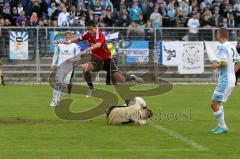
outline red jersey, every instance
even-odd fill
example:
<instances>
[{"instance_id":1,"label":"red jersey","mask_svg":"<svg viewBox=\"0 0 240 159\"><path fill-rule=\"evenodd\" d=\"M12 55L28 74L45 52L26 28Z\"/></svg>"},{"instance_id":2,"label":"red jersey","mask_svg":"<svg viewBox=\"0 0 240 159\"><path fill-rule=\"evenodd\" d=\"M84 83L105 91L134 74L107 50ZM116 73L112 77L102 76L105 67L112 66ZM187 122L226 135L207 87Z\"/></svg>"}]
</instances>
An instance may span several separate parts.
<instances>
[{"instance_id":1,"label":"red jersey","mask_svg":"<svg viewBox=\"0 0 240 159\"><path fill-rule=\"evenodd\" d=\"M93 36L88 32L86 33L82 36L82 40L87 40L90 44L91 46L97 43L101 43L101 47L97 49L93 50L92 49L92 53L103 59L109 59L111 57L111 53L107 47L107 45L105 37L102 31L101 31L97 29L96 35L94 36Z\"/></svg>"}]
</instances>

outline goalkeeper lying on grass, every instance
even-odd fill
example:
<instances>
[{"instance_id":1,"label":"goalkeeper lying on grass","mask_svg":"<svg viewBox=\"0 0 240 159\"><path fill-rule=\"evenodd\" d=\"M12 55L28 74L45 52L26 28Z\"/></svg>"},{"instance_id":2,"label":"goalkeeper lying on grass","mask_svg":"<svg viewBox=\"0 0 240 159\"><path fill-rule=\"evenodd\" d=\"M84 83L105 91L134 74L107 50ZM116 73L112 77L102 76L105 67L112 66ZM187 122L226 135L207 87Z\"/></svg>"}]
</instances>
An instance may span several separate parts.
<instances>
[{"instance_id":1,"label":"goalkeeper lying on grass","mask_svg":"<svg viewBox=\"0 0 240 159\"><path fill-rule=\"evenodd\" d=\"M132 100L126 100L126 102L125 106L112 106L108 109L106 110L107 120L108 124L128 124L130 123L136 125L142 125L146 124L148 119L152 117L153 113L152 112L147 106L145 102L142 98L138 97L136 97Z\"/></svg>"}]
</instances>

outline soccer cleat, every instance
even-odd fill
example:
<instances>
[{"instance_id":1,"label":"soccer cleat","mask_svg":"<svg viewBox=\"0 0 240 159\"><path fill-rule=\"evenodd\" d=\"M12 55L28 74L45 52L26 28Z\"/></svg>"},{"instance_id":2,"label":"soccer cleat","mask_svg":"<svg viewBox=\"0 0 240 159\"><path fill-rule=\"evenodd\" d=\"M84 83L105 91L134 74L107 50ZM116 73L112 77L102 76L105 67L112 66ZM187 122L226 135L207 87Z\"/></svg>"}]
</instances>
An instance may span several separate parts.
<instances>
[{"instance_id":1,"label":"soccer cleat","mask_svg":"<svg viewBox=\"0 0 240 159\"><path fill-rule=\"evenodd\" d=\"M219 127L215 132L212 132L216 134L220 134L227 133L228 132L228 128L223 128Z\"/></svg>"},{"instance_id":2,"label":"soccer cleat","mask_svg":"<svg viewBox=\"0 0 240 159\"><path fill-rule=\"evenodd\" d=\"M57 106L58 102L54 100L52 100L52 102L50 104L51 107L53 107Z\"/></svg>"},{"instance_id":3,"label":"soccer cleat","mask_svg":"<svg viewBox=\"0 0 240 159\"><path fill-rule=\"evenodd\" d=\"M218 126L216 127L209 132L214 132L221 127Z\"/></svg>"},{"instance_id":4,"label":"soccer cleat","mask_svg":"<svg viewBox=\"0 0 240 159\"><path fill-rule=\"evenodd\" d=\"M88 91L86 97L90 97L95 93L95 89L90 87L89 86Z\"/></svg>"}]
</instances>

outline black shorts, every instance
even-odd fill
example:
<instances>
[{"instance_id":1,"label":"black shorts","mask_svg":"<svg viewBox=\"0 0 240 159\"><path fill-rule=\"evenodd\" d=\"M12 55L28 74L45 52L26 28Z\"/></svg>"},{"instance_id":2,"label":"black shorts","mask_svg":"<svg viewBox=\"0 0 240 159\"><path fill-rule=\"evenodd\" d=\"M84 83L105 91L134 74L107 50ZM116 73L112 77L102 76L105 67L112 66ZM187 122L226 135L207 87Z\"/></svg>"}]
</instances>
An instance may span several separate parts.
<instances>
[{"instance_id":1,"label":"black shorts","mask_svg":"<svg viewBox=\"0 0 240 159\"><path fill-rule=\"evenodd\" d=\"M93 72L97 72L102 70L107 71L114 72L118 72L119 70L119 69L115 61L113 61L115 60L111 58L107 59L103 59L103 60L97 57L92 57L91 60L92 65L93 63L94 68Z\"/></svg>"}]
</instances>

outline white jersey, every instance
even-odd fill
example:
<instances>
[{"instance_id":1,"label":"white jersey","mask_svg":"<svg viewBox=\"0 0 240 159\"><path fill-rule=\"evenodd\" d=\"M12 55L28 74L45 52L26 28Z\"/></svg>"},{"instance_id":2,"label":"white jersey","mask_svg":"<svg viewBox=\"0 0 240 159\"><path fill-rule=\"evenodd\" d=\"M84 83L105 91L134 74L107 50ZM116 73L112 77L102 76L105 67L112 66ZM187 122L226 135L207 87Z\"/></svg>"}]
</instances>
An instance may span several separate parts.
<instances>
[{"instance_id":1,"label":"white jersey","mask_svg":"<svg viewBox=\"0 0 240 159\"><path fill-rule=\"evenodd\" d=\"M198 19L191 18L190 20L189 18L187 25L189 28L189 32L192 33L198 33L198 28L200 25L200 24Z\"/></svg>"},{"instance_id":2,"label":"white jersey","mask_svg":"<svg viewBox=\"0 0 240 159\"><path fill-rule=\"evenodd\" d=\"M56 64L58 66L65 62L68 59L72 58L78 54L79 54L79 49L77 44L73 43L69 44L58 44L57 51L54 55L52 62L52 65Z\"/></svg>"},{"instance_id":3,"label":"white jersey","mask_svg":"<svg viewBox=\"0 0 240 159\"><path fill-rule=\"evenodd\" d=\"M222 67L224 68L219 69L219 83L220 85L224 85L227 84L229 88L230 87L234 87L235 85L235 79L236 81L235 72L235 62L238 61L239 61L239 56L235 46L229 43L230 42L226 42L222 44L221 44L218 49L218 53L217 56L219 60L219 62L225 62L227 63L227 67Z\"/></svg>"},{"instance_id":4,"label":"white jersey","mask_svg":"<svg viewBox=\"0 0 240 159\"><path fill-rule=\"evenodd\" d=\"M65 12L61 12L58 17L58 26L69 26L69 20L68 19L70 15L68 12L64 13Z\"/></svg>"}]
</instances>

